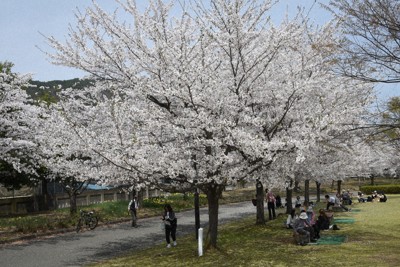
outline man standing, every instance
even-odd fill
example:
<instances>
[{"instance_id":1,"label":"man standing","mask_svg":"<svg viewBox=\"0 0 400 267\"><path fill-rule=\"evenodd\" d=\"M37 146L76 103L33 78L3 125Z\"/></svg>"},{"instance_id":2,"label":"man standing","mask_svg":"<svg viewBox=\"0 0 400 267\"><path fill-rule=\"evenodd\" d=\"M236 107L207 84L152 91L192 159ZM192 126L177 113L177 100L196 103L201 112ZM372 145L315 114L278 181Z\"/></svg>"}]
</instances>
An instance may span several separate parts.
<instances>
[{"instance_id":1,"label":"man standing","mask_svg":"<svg viewBox=\"0 0 400 267\"><path fill-rule=\"evenodd\" d=\"M128 207L128 212L130 212L132 219L132 227L137 227L137 215L136 211L138 207L137 202L135 198L134 198L129 202Z\"/></svg>"}]
</instances>

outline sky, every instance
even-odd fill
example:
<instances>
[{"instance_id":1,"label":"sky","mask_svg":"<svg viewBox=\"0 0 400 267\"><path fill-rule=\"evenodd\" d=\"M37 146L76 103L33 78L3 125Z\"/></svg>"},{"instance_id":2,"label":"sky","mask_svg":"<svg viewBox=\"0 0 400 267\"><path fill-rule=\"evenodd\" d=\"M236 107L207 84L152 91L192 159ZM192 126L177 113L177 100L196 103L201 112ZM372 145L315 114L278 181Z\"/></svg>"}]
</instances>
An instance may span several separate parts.
<instances>
[{"instance_id":1,"label":"sky","mask_svg":"<svg viewBox=\"0 0 400 267\"><path fill-rule=\"evenodd\" d=\"M52 52L51 48L46 44L44 36L53 36L58 40L63 41L67 39L69 25L75 26L75 21L74 12L79 8L82 12L87 7L92 5L92 0L0 0L0 62L8 61L14 63L13 71L23 74L30 73L33 75L33 80L47 81L52 80L63 80L84 77L84 73L78 70L66 67L53 65L48 60L43 51ZM309 10L310 19L317 24L321 25L329 21L331 17L329 13L320 7L319 2L325 3L329 0L281 0L279 4L273 8L271 17L276 24L287 14L292 15L296 13L298 6L303 6L305 10ZM393 96L400 96L400 85L378 85L377 88L381 98L387 98ZM97 0L96 2L104 9L111 12L118 8L118 3L114 0ZM136 0L138 4L146 5L147 0Z\"/></svg>"}]
</instances>

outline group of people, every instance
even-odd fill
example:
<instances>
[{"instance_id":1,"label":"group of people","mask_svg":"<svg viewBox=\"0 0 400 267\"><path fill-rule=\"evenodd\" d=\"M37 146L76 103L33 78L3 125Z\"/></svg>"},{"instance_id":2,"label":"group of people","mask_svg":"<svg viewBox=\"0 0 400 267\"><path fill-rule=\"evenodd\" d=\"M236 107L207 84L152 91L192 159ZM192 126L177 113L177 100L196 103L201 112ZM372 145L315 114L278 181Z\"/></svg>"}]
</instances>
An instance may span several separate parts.
<instances>
[{"instance_id":1,"label":"group of people","mask_svg":"<svg viewBox=\"0 0 400 267\"><path fill-rule=\"evenodd\" d=\"M347 211L351 210L343 205L341 201L347 201L351 206L351 195L347 192L343 192L343 194L334 196L324 195L327 203L326 210L320 209L317 217L314 212L313 206L306 202L302 203L299 196L296 197L295 206L291 211L287 218L286 225L287 229L292 229L300 235L305 235L310 242L316 242L320 237L320 231L330 229L330 219L326 212L329 211L330 207L339 206ZM171 248L171 237L173 246L177 245L176 239L177 219L171 205L167 204L164 207L164 212L162 216L162 219L165 230L165 236L167 244L167 248ZM280 197L275 195L266 188L266 199L269 216L270 220L277 218L275 208L283 207ZM374 200L374 199L380 202L386 202L387 198L385 194L374 191L372 195L365 199L360 191L358 194L358 198L359 202L365 202ZM138 204L135 198L133 198L128 205L128 210L131 215L132 221L132 227L137 227L137 212ZM337 225L334 229L338 229Z\"/></svg>"},{"instance_id":2,"label":"group of people","mask_svg":"<svg viewBox=\"0 0 400 267\"><path fill-rule=\"evenodd\" d=\"M297 196L295 202L290 214L289 214L285 223L286 228L292 229L297 233L301 235L306 237L305 240L309 240L309 242L316 242L320 237L320 232L327 229L339 230L338 226L334 224L331 225L331 215L329 211L331 207L336 205L341 207L345 210L349 211L352 210L342 205L341 201L343 200L342 196L338 195L334 196L324 195L327 203L326 209L319 209L318 214L315 214L312 204L306 201L302 202L299 196ZM302 242L299 244L305 245L307 242ZM349 195L349 199L351 200L351 196Z\"/></svg>"},{"instance_id":3,"label":"group of people","mask_svg":"<svg viewBox=\"0 0 400 267\"><path fill-rule=\"evenodd\" d=\"M307 236L307 240L310 240L310 242L316 242L320 237L320 231L324 230L328 230L330 226L330 219L326 213L324 209L320 209L317 217L312 208L311 204L307 209L301 208L299 213L297 213L297 208L291 210L291 213L287 216L286 226L288 229L292 229L299 234Z\"/></svg>"},{"instance_id":4,"label":"group of people","mask_svg":"<svg viewBox=\"0 0 400 267\"><path fill-rule=\"evenodd\" d=\"M341 194L337 194L333 196L325 195L326 205L326 209L320 209L317 217L313 210L313 206L306 202L302 202L299 195L297 196L294 204L294 208L291 209L291 212L288 216L285 224L288 229L292 229L298 234L308 237L305 239L315 243L320 237L320 231L330 229L339 230L339 228L336 224L331 225L331 218L328 212L330 208L336 206L341 208L346 211L351 211L351 208L346 207L345 205L352 205L352 195L349 190L343 190ZM276 218L275 207L277 207L277 197L270 191L266 190L266 199L268 210L270 220ZM358 197L359 202L375 201L386 202L387 198L385 194L374 191L367 199L363 198L363 194L359 192ZM279 205L282 205L279 197Z\"/></svg>"},{"instance_id":5,"label":"group of people","mask_svg":"<svg viewBox=\"0 0 400 267\"><path fill-rule=\"evenodd\" d=\"M166 204L164 207L164 211L161 219L162 219L163 223L162 223L165 230L165 236L167 244L167 248L171 248L171 237L172 239L172 245L175 246L177 245L176 238L177 223L177 219L173 210L173 209L170 204ZM131 217L131 226L136 228L137 226L137 213L138 205L137 200L134 198L129 202L128 207L128 212L130 213Z\"/></svg>"},{"instance_id":6,"label":"group of people","mask_svg":"<svg viewBox=\"0 0 400 267\"><path fill-rule=\"evenodd\" d=\"M386 202L387 200L387 196L382 192L377 192L376 190L371 194L372 195L365 198L363 193L362 192L358 192L358 201L362 203L365 202Z\"/></svg>"}]
</instances>

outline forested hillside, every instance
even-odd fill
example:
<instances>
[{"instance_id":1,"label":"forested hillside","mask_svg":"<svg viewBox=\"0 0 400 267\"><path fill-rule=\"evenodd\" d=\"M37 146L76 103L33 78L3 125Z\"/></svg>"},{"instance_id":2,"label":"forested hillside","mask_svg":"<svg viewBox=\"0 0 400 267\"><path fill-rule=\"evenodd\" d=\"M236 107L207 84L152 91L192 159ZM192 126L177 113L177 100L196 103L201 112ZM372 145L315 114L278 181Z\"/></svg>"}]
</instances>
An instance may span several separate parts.
<instances>
[{"instance_id":1,"label":"forested hillside","mask_svg":"<svg viewBox=\"0 0 400 267\"><path fill-rule=\"evenodd\" d=\"M76 79L64 80L55 80L46 82L38 81L30 81L31 86L26 89L27 93L34 99L40 99L44 100L48 102L53 102L57 101L57 93L64 89L68 88L72 88L81 89L89 85L92 81L87 79L83 79L75 78Z\"/></svg>"}]
</instances>

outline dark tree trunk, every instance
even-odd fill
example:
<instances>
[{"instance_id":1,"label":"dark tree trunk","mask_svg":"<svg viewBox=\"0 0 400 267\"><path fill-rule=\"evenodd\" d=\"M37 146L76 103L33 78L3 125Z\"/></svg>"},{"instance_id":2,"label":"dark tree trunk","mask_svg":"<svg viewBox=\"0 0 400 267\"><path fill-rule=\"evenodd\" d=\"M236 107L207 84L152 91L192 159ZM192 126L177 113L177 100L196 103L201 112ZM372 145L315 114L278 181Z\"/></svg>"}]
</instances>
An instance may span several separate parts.
<instances>
[{"instance_id":1,"label":"dark tree trunk","mask_svg":"<svg viewBox=\"0 0 400 267\"><path fill-rule=\"evenodd\" d=\"M288 187L286 189L286 214L291 214L292 209L293 207L292 200L293 190Z\"/></svg>"},{"instance_id":2,"label":"dark tree trunk","mask_svg":"<svg viewBox=\"0 0 400 267\"><path fill-rule=\"evenodd\" d=\"M331 186L332 190L334 189L335 185L335 180L332 180L332 182Z\"/></svg>"},{"instance_id":3,"label":"dark tree trunk","mask_svg":"<svg viewBox=\"0 0 400 267\"><path fill-rule=\"evenodd\" d=\"M72 215L77 213L77 200L76 202L77 192L74 190L70 190L72 191L68 192L70 203L70 214Z\"/></svg>"},{"instance_id":4,"label":"dark tree trunk","mask_svg":"<svg viewBox=\"0 0 400 267\"><path fill-rule=\"evenodd\" d=\"M206 241L208 241L206 244L206 248L211 248L209 247L217 248L218 226L218 221L219 199L220 199L224 186L222 185L218 185L214 183L211 183L206 186L205 190L204 190L207 196L208 203L209 217L209 227L207 236L210 238Z\"/></svg>"},{"instance_id":5,"label":"dark tree trunk","mask_svg":"<svg viewBox=\"0 0 400 267\"><path fill-rule=\"evenodd\" d=\"M375 185L374 179L374 175L370 175L370 185Z\"/></svg>"},{"instance_id":6,"label":"dark tree trunk","mask_svg":"<svg viewBox=\"0 0 400 267\"><path fill-rule=\"evenodd\" d=\"M87 180L83 182L79 182L73 177L66 177L66 179L65 180L61 180L60 183L69 196L70 204L70 214L76 214L77 212L77 203L76 201L77 195L82 193L86 189L89 184L90 180Z\"/></svg>"},{"instance_id":7,"label":"dark tree trunk","mask_svg":"<svg viewBox=\"0 0 400 267\"><path fill-rule=\"evenodd\" d=\"M194 202L195 220L195 224L196 240L198 240L199 236L198 231L200 227L200 210L199 197L199 193L197 189L196 190L194 194Z\"/></svg>"},{"instance_id":8,"label":"dark tree trunk","mask_svg":"<svg viewBox=\"0 0 400 267\"><path fill-rule=\"evenodd\" d=\"M257 181L256 186L256 197L257 203L256 208L257 206L256 224L265 224L264 205L264 191L262 183L259 181Z\"/></svg>"},{"instance_id":9,"label":"dark tree trunk","mask_svg":"<svg viewBox=\"0 0 400 267\"><path fill-rule=\"evenodd\" d=\"M338 181L337 182L337 194L341 194L341 187L342 181L340 180Z\"/></svg>"},{"instance_id":10,"label":"dark tree trunk","mask_svg":"<svg viewBox=\"0 0 400 267\"><path fill-rule=\"evenodd\" d=\"M310 185L309 181L310 182L309 180L305 180L305 185L304 192L305 200L308 204L310 201L310 194L309 190L310 188L309 183Z\"/></svg>"},{"instance_id":11,"label":"dark tree trunk","mask_svg":"<svg viewBox=\"0 0 400 267\"><path fill-rule=\"evenodd\" d=\"M295 182L294 191L295 192L299 192L301 190L300 185L299 187L300 182L296 180Z\"/></svg>"},{"instance_id":12,"label":"dark tree trunk","mask_svg":"<svg viewBox=\"0 0 400 267\"><path fill-rule=\"evenodd\" d=\"M317 202L320 202L321 186L321 183L317 181L316 182L316 190L317 198Z\"/></svg>"},{"instance_id":13,"label":"dark tree trunk","mask_svg":"<svg viewBox=\"0 0 400 267\"><path fill-rule=\"evenodd\" d=\"M48 192L47 187L48 182L47 179L43 179L41 184L42 186L42 192L43 202L40 208L42 210L49 210L49 196Z\"/></svg>"},{"instance_id":14,"label":"dark tree trunk","mask_svg":"<svg viewBox=\"0 0 400 267\"><path fill-rule=\"evenodd\" d=\"M142 189L138 191L137 194L137 201L139 209L141 207L143 207L144 191L143 189Z\"/></svg>"}]
</instances>

